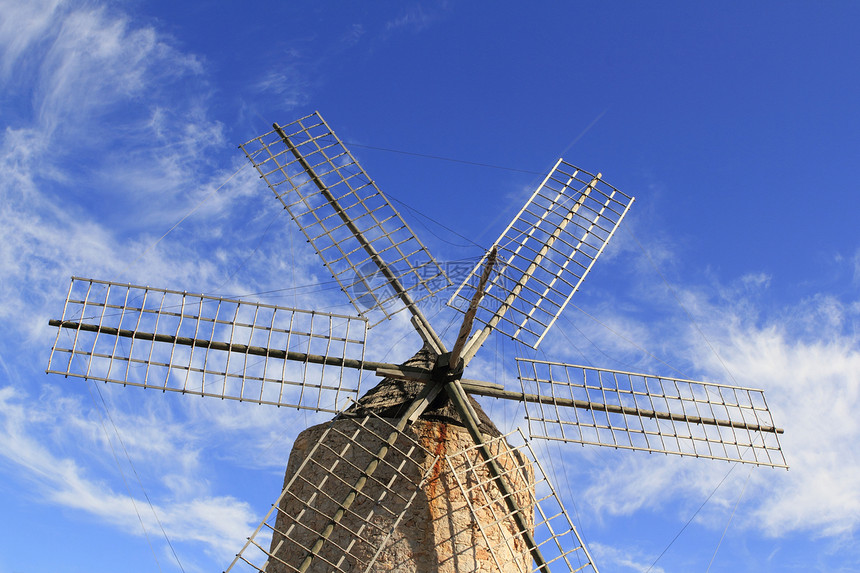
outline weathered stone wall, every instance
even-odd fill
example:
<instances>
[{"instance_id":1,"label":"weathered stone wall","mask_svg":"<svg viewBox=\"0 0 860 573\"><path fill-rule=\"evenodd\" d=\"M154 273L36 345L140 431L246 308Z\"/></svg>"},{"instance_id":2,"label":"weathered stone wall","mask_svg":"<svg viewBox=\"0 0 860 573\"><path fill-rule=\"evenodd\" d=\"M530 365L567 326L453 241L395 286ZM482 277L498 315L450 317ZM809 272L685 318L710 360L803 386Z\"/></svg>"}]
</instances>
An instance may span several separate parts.
<instances>
[{"instance_id":1,"label":"weathered stone wall","mask_svg":"<svg viewBox=\"0 0 860 573\"><path fill-rule=\"evenodd\" d=\"M420 420L405 430L431 454L415 455L416 466L405 462L403 452L392 450L323 547L308 572L363 571L391 529L397 516L404 514L377 559L374 570L404 573L444 573L462 571L497 572L531 571L531 558L520 538L514 536L516 528L511 517L494 526L508 512L495 485L475 487L489 481L488 471L477 450L468 450L466 457L453 455L472 446L473 442L467 431L457 424ZM276 555L267 570L276 573L296 570L311 545L379 449L382 442L365 429L356 434L353 420L334 421L340 431L328 433L326 448L317 450L318 464L306 465L291 490L293 494L284 498L276 521L271 550ZM519 493L516 500L525 510L528 519L533 519L533 508L529 505L534 476L530 465L513 452L501 454L497 460ZM324 424L306 429L296 440L287 468L285 484L290 481L328 424ZM405 502L400 496L383 493L396 473L387 464L401 467L406 479L396 478L391 489L408 496L410 487L404 481L417 483L428 470L429 478L403 514ZM388 432L380 420L371 420L372 430L387 437ZM489 539L489 545L484 539L476 520L480 520ZM364 447L347 447L353 436ZM458 477L469 493L466 499L457 483ZM451 470L444 456L450 456L457 476ZM493 447L507 449L505 442L496 441ZM290 540L278 533L288 531ZM333 464L336 468L331 476L328 470ZM475 466L475 472L466 471L468 466ZM498 567L491 553L501 562Z\"/></svg>"}]
</instances>

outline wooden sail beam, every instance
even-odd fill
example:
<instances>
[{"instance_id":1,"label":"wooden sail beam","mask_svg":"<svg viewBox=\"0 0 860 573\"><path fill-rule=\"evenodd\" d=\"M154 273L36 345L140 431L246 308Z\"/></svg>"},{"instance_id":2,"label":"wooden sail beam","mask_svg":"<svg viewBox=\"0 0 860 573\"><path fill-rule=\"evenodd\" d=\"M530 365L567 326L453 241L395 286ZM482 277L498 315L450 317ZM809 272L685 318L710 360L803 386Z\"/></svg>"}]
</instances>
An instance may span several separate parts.
<instances>
[{"instance_id":1,"label":"wooden sail beam","mask_svg":"<svg viewBox=\"0 0 860 573\"><path fill-rule=\"evenodd\" d=\"M374 371L381 368L388 368L398 366L387 363L359 360L342 357L320 355L248 345L172 335L160 333L151 333L125 329L119 329L102 325L50 319L48 324L54 327L98 333L126 338L196 347L212 350L239 353L272 358Z\"/></svg>"},{"instance_id":2,"label":"wooden sail beam","mask_svg":"<svg viewBox=\"0 0 860 573\"><path fill-rule=\"evenodd\" d=\"M478 425L478 416L471 404L460 381L455 379L447 382L445 386L448 395L461 417L467 429L485 462L492 478L499 490L510 514L513 518L537 568L542 573L550 573L549 567L540 550L524 512L517 502L509 485L504 478L504 473L485 444Z\"/></svg>"},{"instance_id":3,"label":"wooden sail beam","mask_svg":"<svg viewBox=\"0 0 860 573\"><path fill-rule=\"evenodd\" d=\"M577 200L544 243L518 281L511 289L508 295L494 315L483 329L479 330L470 340L463 354L464 363L468 363L474 356L499 322L503 319L507 311L519 297L520 293L553 245L573 218L591 191L600 179L602 175L598 173L587 186L582 195ZM538 227L534 226L529 235ZM556 166L562 162L561 158ZM540 343L541 337L535 347ZM516 330L519 333L521 327Z\"/></svg>"},{"instance_id":4,"label":"wooden sail beam","mask_svg":"<svg viewBox=\"0 0 860 573\"><path fill-rule=\"evenodd\" d=\"M560 407L568 407L601 412L638 416L649 418L691 423L735 428L756 432L783 434L785 429L772 426L753 424L731 420L726 420L668 412L664 412L630 407L565 398L532 394L495 388L490 386L474 386L464 383L464 387L469 393L490 397L530 402Z\"/></svg>"},{"instance_id":5,"label":"wooden sail beam","mask_svg":"<svg viewBox=\"0 0 860 573\"><path fill-rule=\"evenodd\" d=\"M372 371L380 376L418 381L429 383L433 380L430 371L395 364L305 353L170 335L150 333L77 322L50 319L49 326L99 333L121 337L204 348L215 350L305 362ZM462 386L469 393L490 397L531 402L564 407L568 407L683 422L720 426L769 433L784 434L783 428L667 412L663 412L563 398L522 393L503 389L502 385L476 380L462 380Z\"/></svg>"}]
</instances>

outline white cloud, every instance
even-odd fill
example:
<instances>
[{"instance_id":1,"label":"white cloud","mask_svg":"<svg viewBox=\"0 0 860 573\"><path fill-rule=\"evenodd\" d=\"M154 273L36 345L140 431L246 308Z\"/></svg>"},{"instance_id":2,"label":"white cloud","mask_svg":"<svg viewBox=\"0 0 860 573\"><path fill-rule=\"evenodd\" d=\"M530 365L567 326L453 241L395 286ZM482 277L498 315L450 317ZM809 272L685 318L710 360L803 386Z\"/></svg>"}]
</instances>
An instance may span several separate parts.
<instances>
[{"instance_id":1,"label":"white cloud","mask_svg":"<svg viewBox=\"0 0 860 573\"><path fill-rule=\"evenodd\" d=\"M218 224L223 216L236 217L236 203L248 200L249 189L263 197L249 168L218 193L210 194L242 161L231 144L226 162L217 154L224 146L223 126L209 116L209 91L199 59L174 48L170 39L151 26L139 25L120 12L88 3L0 3L0 85L11 92L28 85L33 98L17 108L15 126L6 125L0 136L0 252L0 320L10 326L0 348L5 374L0 390L0 464L25 485L34 501L79 510L130 534L141 535L138 510L151 536L160 537L159 526L133 479L121 445L111 437L133 491L128 493L117 476L111 449L95 410L74 395L85 387L39 386L24 369L39 370L51 336L46 319L59 313L70 274L127 279L145 270L146 282L181 287L216 283L245 292L254 290L225 272L225 267L236 264L236 250L223 257L198 256L210 239L225 234ZM166 410L147 408L148 400L103 388L115 423L133 465L155 476L143 482L170 540L201 542L206 552L227 563L261 516L245 501L214 490L209 478L212 460L201 459L201 435L225 435L226 416L220 418L186 407L180 420L162 420ZM284 426L271 416L252 417L247 438L231 436L237 463L250 454L250 467L274 466L260 451L272 442L271 428ZM179 231L194 240L168 240L151 249L157 238L205 197L202 207ZM290 242L278 240L262 246L268 252ZM248 245L231 236L237 251Z\"/></svg>"},{"instance_id":2,"label":"white cloud","mask_svg":"<svg viewBox=\"0 0 860 573\"><path fill-rule=\"evenodd\" d=\"M175 473L192 472L186 479L196 484L192 491L168 491L158 495L152 490L161 491L152 482L146 484L154 504L151 509L146 499L115 491L109 483L95 479L75 458L88 459L82 452L98 452L106 459L111 459L111 448L107 445L101 425L77 399L62 396L55 388L45 388L37 409L33 406L34 400L9 386L2 386L0 392L0 454L5 463L17 467L19 477L34 486L42 503L53 503L87 512L132 534L141 535L140 518L151 535L161 536L155 513L172 541L199 541L208 547L207 551L221 560L229 560L242 540L254 527L259 517L246 503L229 496L213 496L207 492L206 480L200 478L197 455L189 441L189 428L164 424L154 419L142 420L139 414L128 416L116 408L111 412L125 446L121 446L114 435L111 439L115 451L122 461L125 447L137 457L146 457L146 466L169 465ZM137 489L132 473L126 469L126 482ZM57 455L54 450L74 452L76 457Z\"/></svg>"},{"instance_id":3,"label":"white cloud","mask_svg":"<svg viewBox=\"0 0 860 573\"><path fill-rule=\"evenodd\" d=\"M35 88L28 119L0 133L0 197L5 207L0 215L0 262L4 271L0 281L0 317L19 323L29 336L45 335L44 307L59 299L71 273L115 277L132 262L142 262L155 281L163 277L208 276L214 271L215 262L197 259L187 241L165 245L140 261L135 261L159 235L228 176L225 170L212 167L212 151L223 144L222 125L207 116L208 87L201 78L202 67L195 57L177 51L153 28L133 25L126 16L105 9L72 3L38 6L40 10L12 9L4 13L0 41L7 49L8 66ZM251 179L243 176L206 202L201 212L214 217L242 198ZM22 41L4 31L10 26L40 36L39 40ZM212 236L212 226L199 226L198 237ZM178 87L183 97L173 97Z\"/></svg>"},{"instance_id":4,"label":"white cloud","mask_svg":"<svg viewBox=\"0 0 860 573\"><path fill-rule=\"evenodd\" d=\"M160 93L165 85L176 79L200 72L200 64L195 57L176 52L152 27L132 27L126 16L111 14L105 9L81 9L70 11L58 24L58 30L42 59L38 69L38 84L36 113L40 127L50 134L55 129L72 130L76 136L82 135L80 128L116 110L118 105L131 99L133 104L146 107L153 93ZM97 130L96 137L104 130Z\"/></svg>"},{"instance_id":5,"label":"white cloud","mask_svg":"<svg viewBox=\"0 0 860 573\"><path fill-rule=\"evenodd\" d=\"M797 532L828 536L852 533L860 524L860 461L855 446L860 438L860 425L855 414L860 405L860 349L852 326L858 318L855 302L846 303L829 296L815 296L769 315L737 289L731 289L734 302L708 300L690 290L679 293L711 344L705 343L697 330L683 322L650 326L651 338L662 338L679 349L677 354L693 356L694 367L710 379L726 381L726 367L739 385L763 388L777 424L786 429L781 441L791 471L758 468L753 474L745 498L746 513L738 520L741 525L775 537ZM617 515L629 515L644 508L657 509L674 496L701 500L727 471L724 464L630 453L607 464L598 464L592 475L592 484L584 495L598 515L604 511ZM711 506L718 510L704 513L704 520L715 526L726 519L724 513L737 493L738 483L731 482L714 496ZM767 288L767 280L740 280L753 299L756 289ZM722 362L711 352L711 345L721 353Z\"/></svg>"},{"instance_id":6,"label":"white cloud","mask_svg":"<svg viewBox=\"0 0 860 573\"><path fill-rule=\"evenodd\" d=\"M614 565L611 570L614 571L634 571L638 573L665 573L664 568L657 566L651 566L654 556L644 556L641 551L634 551L624 550L603 544L599 543L593 543L590 548L599 567L606 568L610 565Z\"/></svg>"},{"instance_id":7,"label":"white cloud","mask_svg":"<svg viewBox=\"0 0 860 573\"><path fill-rule=\"evenodd\" d=\"M365 35L366 31L363 25L359 23L354 23L344 35L341 41L347 46L351 47L358 43Z\"/></svg>"},{"instance_id":8,"label":"white cloud","mask_svg":"<svg viewBox=\"0 0 860 573\"><path fill-rule=\"evenodd\" d=\"M852 283L855 287L860 285L860 248L855 253L853 257L853 262Z\"/></svg>"},{"instance_id":9,"label":"white cloud","mask_svg":"<svg viewBox=\"0 0 860 573\"><path fill-rule=\"evenodd\" d=\"M0 77L6 79L24 53L35 44L43 40L49 27L56 22L56 13L63 2L62 0L36 0L25 2L21 2L14 0L2 0L0 4L0 12L5 16L0 22L0 44L3 48L2 65L0 69Z\"/></svg>"},{"instance_id":10,"label":"white cloud","mask_svg":"<svg viewBox=\"0 0 860 573\"><path fill-rule=\"evenodd\" d=\"M787 430L781 441L793 470L768 477L757 471L755 485L761 488L755 499L760 500L754 513L757 525L775 536L798 529L822 535L833 535L855 530L860 524L860 462L855 445L860 438L860 426L856 414L860 401L860 351L853 336L842 334L844 321L852 319L841 305L829 297L820 297L805 302L795 313L794 325L803 329L806 336L799 337L794 333L773 325L757 328L748 328L732 334L735 338L732 351L723 356L742 383L759 385L769 389L768 399L776 417Z\"/></svg>"},{"instance_id":11,"label":"white cloud","mask_svg":"<svg viewBox=\"0 0 860 573\"><path fill-rule=\"evenodd\" d=\"M265 93L272 94L278 97L281 105L289 109L305 104L307 100L307 92L311 82L294 67L280 67L276 70L271 70L261 79L256 82L252 87L257 93Z\"/></svg>"},{"instance_id":12,"label":"white cloud","mask_svg":"<svg viewBox=\"0 0 860 573\"><path fill-rule=\"evenodd\" d=\"M386 30L407 29L411 29L415 31L420 31L426 28L435 20L436 16L432 13L427 12L422 6L416 4L402 10L398 16L386 23Z\"/></svg>"}]
</instances>

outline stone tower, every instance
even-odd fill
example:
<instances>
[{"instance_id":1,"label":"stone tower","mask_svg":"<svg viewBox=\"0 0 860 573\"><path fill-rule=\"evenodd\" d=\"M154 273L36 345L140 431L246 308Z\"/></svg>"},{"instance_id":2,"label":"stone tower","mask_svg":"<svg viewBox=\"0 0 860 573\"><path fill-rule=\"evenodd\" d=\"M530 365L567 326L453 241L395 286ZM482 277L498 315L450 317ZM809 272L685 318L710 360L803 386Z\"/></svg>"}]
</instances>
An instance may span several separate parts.
<instances>
[{"instance_id":1,"label":"stone tower","mask_svg":"<svg viewBox=\"0 0 860 573\"><path fill-rule=\"evenodd\" d=\"M420 445L419 449L393 448L382 466L332 531L306 570L312 572L361 571L376 557L373 570L409 573L453 573L459 571L531 571L531 557L495 486L489 482L489 472L453 405L443 391L414 424L407 425L403 432ZM292 480L291 494L281 499L270 551L273 556L266 571L277 573L296 571L342 501L372 459L391 428L384 422L399 419L423 384L386 378L331 424L322 424L305 429L296 439L286 468L285 485ZM481 432L514 489L516 500L532 521L533 470L530 464L500 438L500 433L476 402L471 403L479 415ZM404 365L430 367L436 357L424 348ZM386 487L410 489L424 477L423 486L415 492L404 511L407 496L386 494ZM313 462L303 465L309 452L325 434L326 447L317 449ZM364 420L369 412L383 419L367 419L359 429L356 420Z\"/></svg>"}]
</instances>

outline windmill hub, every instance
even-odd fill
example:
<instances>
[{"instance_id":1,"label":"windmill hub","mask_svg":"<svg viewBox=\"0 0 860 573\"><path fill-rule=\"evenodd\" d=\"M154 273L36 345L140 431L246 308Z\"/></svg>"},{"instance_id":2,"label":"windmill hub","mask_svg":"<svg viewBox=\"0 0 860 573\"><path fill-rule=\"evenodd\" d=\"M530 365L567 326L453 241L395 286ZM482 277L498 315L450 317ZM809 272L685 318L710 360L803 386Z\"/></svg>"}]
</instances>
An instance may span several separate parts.
<instances>
[{"instance_id":1,"label":"windmill hub","mask_svg":"<svg viewBox=\"0 0 860 573\"><path fill-rule=\"evenodd\" d=\"M447 352L438 356L431 372L432 380L437 383L445 384L462 378L464 367L464 361L462 357L458 358L456 366L453 369L450 365L451 352Z\"/></svg>"},{"instance_id":2,"label":"windmill hub","mask_svg":"<svg viewBox=\"0 0 860 573\"><path fill-rule=\"evenodd\" d=\"M425 346L400 366L412 371L424 372L433 377L429 381L407 380L387 376L362 396L349 408L343 412L343 416L358 417L372 415L388 420L397 420L406 413L409 407L428 385L442 385L455 378L449 378L450 374L447 365L447 355L438 355ZM418 419L465 427L465 422L446 392L441 391L428 405ZM478 416L478 427L481 433L492 438L499 437L501 433L476 401L470 397L471 404Z\"/></svg>"}]
</instances>

